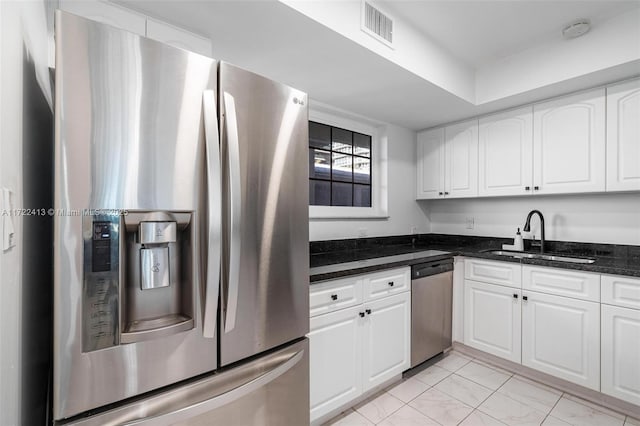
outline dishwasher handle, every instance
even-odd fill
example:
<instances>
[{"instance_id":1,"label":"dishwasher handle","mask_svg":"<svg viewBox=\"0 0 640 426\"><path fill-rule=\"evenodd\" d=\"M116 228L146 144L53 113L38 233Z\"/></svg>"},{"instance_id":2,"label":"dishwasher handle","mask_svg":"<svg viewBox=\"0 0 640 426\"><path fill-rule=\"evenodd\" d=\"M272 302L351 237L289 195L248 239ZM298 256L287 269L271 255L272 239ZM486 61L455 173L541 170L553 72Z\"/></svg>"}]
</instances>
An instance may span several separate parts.
<instances>
[{"instance_id":1,"label":"dishwasher handle","mask_svg":"<svg viewBox=\"0 0 640 426\"><path fill-rule=\"evenodd\" d=\"M453 271L453 259L449 258L450 259L442 259L444 260L420 264L412 266L411 275L412 280L418 279L450 271Z\"/></svg>"}]
</instances>

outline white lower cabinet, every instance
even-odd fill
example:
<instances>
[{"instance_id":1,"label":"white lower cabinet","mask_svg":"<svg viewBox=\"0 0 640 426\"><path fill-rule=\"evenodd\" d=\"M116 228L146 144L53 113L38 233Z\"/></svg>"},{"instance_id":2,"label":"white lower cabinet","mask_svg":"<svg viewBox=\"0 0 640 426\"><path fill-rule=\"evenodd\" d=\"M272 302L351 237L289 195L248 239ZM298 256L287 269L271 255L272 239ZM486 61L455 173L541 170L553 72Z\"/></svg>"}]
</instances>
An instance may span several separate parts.
<instances>
[{"instance_id":1,"label":"white lower cabinet","mask_svg":"<svg viewBox=\"0 0 640 426\"><path fill-rule=\"evenodd\" d=\"M600 390L600 307L599 303L533 292L523 292L522 313L522 364L535 369L595 390Z\"/></svg>"},{"instance_id":2,"label":"white lower cabinet","mask_svg":"<svg viewBox=\"0 0 640 426\"><path fill-rule=\"evenodd\" d=\"M397 295L374 301L365 304L366 322L364 320L363 339L364 348L363 355L363 391L369 390L401 373L410 367L410 321L411 293L407 291Z\"/></svg>"},{"instance_id":3,"label":"white lower cabinet","mask_svg":"<svg viewBox=\"0 0 640 426\"><path fill-rule=\"evenodd\" d=\"M464 327L464 343L469 346L518 363L521 359L521 327L520 290L508 287L469 280L465 280L464 299L465 312Z\"/></svg>"},{"instance_id":4,"label":"white lower cabinet","mask_svg":"<svg viewBox=\"0 0 640 426\"><path fill-rule=\"evenodd\" d=\"M640 310L602 304L601 309L602 356L601 363L601 392L621 399L640 406Z\"/></svg>"},{"instance_id":5,"label":"white lower cabinet","mask_svg":"<svg viewBox=\"0 0 640 426\"><path fill-rule=\"evenodd\" d=\"M364 320L359 314L362 310L361 305L351 308L311 318L309 338L310 344L310 380L312 384L310 392L311 408L311 419L316 419L362 394L362 328Z\"/></svg>"},{"instance_id":6,"label":"white lower cabinet","mask_svg":"<svg viewBox=\"0 0 640 426\"><path fill-rule=\"evenodd\" d=\"M340 300L340 291L348 288L349 300L359 300L358 305L339 309L337 302L327 308L330 312L318 315L312 306L309 337L310 345L310 417L313 422L347 404L364 393L399 375L410 367L411 305L409 267L325 282L312 285L310 292L313 300L338 294ZM371 291L365 292L363 283L377 282L394 283L393 291L402 290L382 298L379 292Z\"/></svg>"},{"instance_id":7,"label":"white lower cabinet","mask_svg":"<svg viewBox=\"0 0 640 426\"><path fill-rule=\"evenodd\" d=\"M466 345L594 390L600 390L600 275L559 269L527 265L509 274L497 273L504 269L497 266L487 270L493 274L479 274L484 270L474 265L485 261L466 259L465 264L464 305L464 341ZM481 282L469 278L487 275L483 282L498 278L497 283ZM513 264L502 262L505 268ZM577 295L565 298L564 294ZM531 291L532 287L543 291Z\"/></svg>"}]
</instances>

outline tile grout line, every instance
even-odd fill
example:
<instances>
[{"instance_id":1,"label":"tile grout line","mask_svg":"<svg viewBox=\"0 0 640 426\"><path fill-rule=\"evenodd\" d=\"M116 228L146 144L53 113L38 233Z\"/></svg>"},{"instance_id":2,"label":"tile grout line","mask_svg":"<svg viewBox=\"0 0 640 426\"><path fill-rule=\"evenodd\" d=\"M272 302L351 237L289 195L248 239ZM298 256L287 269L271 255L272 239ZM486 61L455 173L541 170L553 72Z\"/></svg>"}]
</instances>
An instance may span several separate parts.
<instances>
[{"instance_id":1,"label":"tile grout line","mask_svg":"<svg viewBox=\"0 0 640 426\"><path fill-rule=\"evenodd\" d=\"M565 392L562 392L560 396L556 402L549 411L543 420L542 422L543 424L546 420L551 414L551 413L555 408L561 400L565 394ZM562 421L564 421L565 420L559 419ZM566 423L568 423L567 421Z\"/></svg>"}]
</instances>

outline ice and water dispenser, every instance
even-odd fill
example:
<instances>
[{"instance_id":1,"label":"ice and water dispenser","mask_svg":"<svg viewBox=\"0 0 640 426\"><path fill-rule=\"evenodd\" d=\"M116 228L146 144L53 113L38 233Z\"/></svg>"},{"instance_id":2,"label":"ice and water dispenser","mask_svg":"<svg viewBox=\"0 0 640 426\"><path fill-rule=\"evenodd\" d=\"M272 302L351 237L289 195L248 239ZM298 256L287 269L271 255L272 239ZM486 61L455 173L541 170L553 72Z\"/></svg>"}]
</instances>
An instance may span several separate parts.
<instances>
[{"instance_id":1,"label":"ice and water dispenser","mask_svg":"<svg viewBox=\"0 0 640 426\"><path fill-rule=\"evenodd\" d=\"M118 345L139 342L170 335L194 328L194 294L195 290L193 265L194 239L193 215L189 212L130 212L125 215L110 215L98 214L83 217L84 246L83 331L83 352L91 351Z\"/></svg>"}]
</instances>

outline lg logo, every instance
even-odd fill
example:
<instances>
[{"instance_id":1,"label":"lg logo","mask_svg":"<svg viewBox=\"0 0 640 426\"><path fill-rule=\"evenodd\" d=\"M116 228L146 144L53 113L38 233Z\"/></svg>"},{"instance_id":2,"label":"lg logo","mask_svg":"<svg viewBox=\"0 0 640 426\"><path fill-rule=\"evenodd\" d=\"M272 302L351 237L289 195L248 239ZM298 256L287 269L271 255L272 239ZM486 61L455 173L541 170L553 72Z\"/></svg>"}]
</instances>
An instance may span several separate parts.
<instances>
[{"instance_id":1,"label":"lg logo","mask_svg":"<svg viewBox=\"0 0 640 426\"><path fill-rule=\"evenodd\" d=\"M296 97L294 97L293 100L294 104L297 104L301 106L304 106L304 101L300 99L299 99Z\"/></svg>"}]
</instances>

